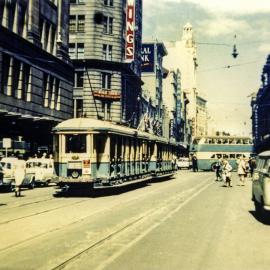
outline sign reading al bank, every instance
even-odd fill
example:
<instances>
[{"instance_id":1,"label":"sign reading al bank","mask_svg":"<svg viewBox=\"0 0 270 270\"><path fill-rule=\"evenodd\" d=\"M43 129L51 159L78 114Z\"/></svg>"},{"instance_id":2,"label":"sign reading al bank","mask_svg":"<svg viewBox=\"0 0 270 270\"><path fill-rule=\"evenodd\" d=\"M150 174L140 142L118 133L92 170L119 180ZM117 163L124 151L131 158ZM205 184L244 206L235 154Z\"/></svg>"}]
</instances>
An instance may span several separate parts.
<instances>
[{"instance_id":1,"label":"sign reading al bank","mask_svg":"<svg viewBox=\"0 0 270 270\"><path fill-rule=\"evenodd\" d=\"M135 41L134 43L135 37L135 0L127 0L126 15L126 37L125 54L125 58L126 62L131 62L134 60L135 48Z\"/></svg>"}]
</instances>

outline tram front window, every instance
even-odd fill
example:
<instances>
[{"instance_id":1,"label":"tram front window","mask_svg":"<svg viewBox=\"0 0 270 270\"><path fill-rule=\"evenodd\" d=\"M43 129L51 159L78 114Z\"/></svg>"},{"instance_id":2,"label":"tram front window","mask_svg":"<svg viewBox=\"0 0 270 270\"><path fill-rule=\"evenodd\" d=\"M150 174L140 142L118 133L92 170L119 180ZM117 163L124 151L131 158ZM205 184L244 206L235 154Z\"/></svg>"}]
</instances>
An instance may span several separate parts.
<instances>
[{"instance_id":1,"label":"tram front window","mask_svg":"<svg viewBox=\"0 0 270 270\"><path fill-rule=\"evenodd\" d=\"M65 152L68 153L86 153L86 134L73 134L71 135L66 135L66 147Z\"/></svg>"}]
</instances>

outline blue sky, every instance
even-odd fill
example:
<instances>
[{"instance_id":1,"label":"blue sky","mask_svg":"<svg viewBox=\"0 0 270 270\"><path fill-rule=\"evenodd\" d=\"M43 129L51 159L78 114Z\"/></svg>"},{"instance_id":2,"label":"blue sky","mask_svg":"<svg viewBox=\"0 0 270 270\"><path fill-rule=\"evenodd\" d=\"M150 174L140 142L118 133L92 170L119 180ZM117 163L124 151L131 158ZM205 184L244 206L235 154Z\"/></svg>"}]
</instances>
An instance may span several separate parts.
<instances>
[{"instance_id":1,"label":"blue sky","mask_svg":"<svg viewBox=\"0 0 270 270\"><path fill-rule=\"evenodd\" d=\"M198 50L198 88L208 100L209 113L210 117L209 123L210 129L224 130L236 135L249 135L251 131L251 112L249 95L253 92L257 91L261 83L260 79L263 66L270 51L270 0L228 0L224 1L210 0L144 0L144 7L143 36L144 40L155 39L162 41L169 41L180 40L183 26L188 22L192 23ZM236 43L239 55L235 60L231 55L234 41ZM228 45L204 45L199 43L219 43Z\"/></svg>"}]
</instances>

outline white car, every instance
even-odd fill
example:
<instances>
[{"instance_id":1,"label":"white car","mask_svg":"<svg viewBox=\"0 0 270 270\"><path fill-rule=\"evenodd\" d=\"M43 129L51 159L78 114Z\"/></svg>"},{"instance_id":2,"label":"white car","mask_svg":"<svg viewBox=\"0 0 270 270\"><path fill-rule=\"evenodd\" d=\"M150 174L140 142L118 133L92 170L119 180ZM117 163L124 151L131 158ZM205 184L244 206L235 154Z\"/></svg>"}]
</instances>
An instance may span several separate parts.
<instances>
[{"instance_id":1,"label":"white car","mask_svg":"<svg viewBox=\"0 0 270 270\"><path fill-rule=\"evenodd\" d=\"M55 181L57 177L54 166L54 160L50 158L32 158L26 161L26 174L25 178L29 181L34 181L35 184L41 184L46 186L50 183Z\"/></svg>"},{"instance_id":2,"label":"white car","mask_svg":"<svg viewBox=\"0 0 270 270\"><path fill-rule=\"evenodd\" d=\"M7 187L11 189L12 190L15 184L15 171L16 163L18 162L18 158L14 157L4 157L6 158L2 158L0 163L1 165L2 172L3 176L1 181L0 179L0 186Z\"/></svg>"},{"instance_id":3,"label":"white car","mask_svg":"<svg viewBox=\"0 0 270 270\"><path fill-rule=\"evenodd\" d=\"M189 158L185 157L181 157L183 158L179 158L176 162L178 170L179 169L185 168L188 169L190 168L190 162Z\"/></svg>"},{"instance_id":4,"label":"white car","mask_svg":"<svg viewBox=\"0 0 270 270\"><path fill-rule=\"evenodd\" d=\"M256 213L262 218L269 217L270 209L270 151L266 151L260 154L259 155L257 161L257 166L253 174L252 183L252 199L254 203Z\"/></svg>"}]
</instances>

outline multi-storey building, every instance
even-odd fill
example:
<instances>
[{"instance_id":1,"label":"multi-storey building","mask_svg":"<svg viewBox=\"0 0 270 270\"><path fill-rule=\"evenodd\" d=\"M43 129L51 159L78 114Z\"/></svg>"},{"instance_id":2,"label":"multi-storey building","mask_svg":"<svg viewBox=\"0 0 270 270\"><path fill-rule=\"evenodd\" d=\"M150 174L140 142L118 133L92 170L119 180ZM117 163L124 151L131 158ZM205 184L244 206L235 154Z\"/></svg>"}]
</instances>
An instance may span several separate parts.
<instances>
[{"instance_id":1,"label":"multi-storey building","mask_svg":"<svg viewBox=\"0 0 270 270\"><path fill-rule=\"evenodd\" d=\"M68 30L69 0L58 1L54 0L30 0L1 0L0 5L0 125L0 142L3 137L9 137L15 139L18 135L20 138L20 142L29 142L31 148L36 145L48 145L51 141L51 127L58 122L66 119L72 116L72 99L73 69L68 56ZM24 147L21 143L16 146L13 145L13 151L19 151Z\"/></svg>"},{"instance_id":2,"label":"multi-storey building","mask_svg":"<svg viewBox=\"0 0 270 270\"><path fill-rule=\"evenodd\" d=\"M191 125L191 127L187 127L187 131L191 129L192 136L197 136L198 132L197 129L198 126L196 122L197 120L197 97L199 94L197 87L196 70L197 72L197 50L193 32L193 29L191 24L188 23L184 26L182 35L181 40L173 42L166 42L165 44L168 51L168 57L165 58L165 65L169 68L174 70L179 69L181 73L181 86L182 90L189 102L187 105L187 119L186 123Z\"/></svg>"},{"instance_id":3,"label":"multi-storey building","mask_svg":"<svg viewBox=\"0 0 270 270\"><path fill-rule=\"evenodd\" d=\"M208 118L207 107L207 103L206 99L202 98L201 96L197 96L196 99L196 121L195 121L197 126L196 127L196 135L199 136L206 136L208 132Z\"/></svg>"},{"instance_id":4,"label":"multi-storey building","mask_svg":"<svg viewBox=\"0 0 270 270\"><path fill-rule=\"evenodd\" d=\"M142 82L140 78L141 72L141 60L142 12L142 0L70 0L70 9L69 30L70 34L69 45L69 54L71 58L75 69L74 90L74 117L87 117L108 120L119 123L128 124L137 127L140 116L140 102L141 86Z\"/></svg>"},{"instance_id":5,"label":"multi-storey building","mask_svg":"<svg viewBox=\"0 0 270 270\"><path fill-rule=\"evenodd\" d=\"M142 90L143 96L147 97L149 104L149 111L146 113L154 117L150 120L152 127L154 134L162 135L162 130L164 130L162 125L166 123L162 120L164 120L163 108L163 80L168 76L168 71L163 66L163 57L167 55L167 50L162 42L150 42L146 43L143 43L142 50L142 57L143 61L142 68L142 79L144 83Z\"/></svg>"},{"instance_id":6,"label":"multi-storey building","mask_svg":"<svg viewBox=\"0 0 270 270\"><path fill-rule=\"evenodd\" d=\"M270 109L269 111L270 105L270 55L269 55L266 63L264 66L261 78L262 83L260 88L256 95L252 96L251 104L252 110L252 128L254 143L255 151L258 153L266 150L270 150Z\"/></svg>"}]
</instances>

